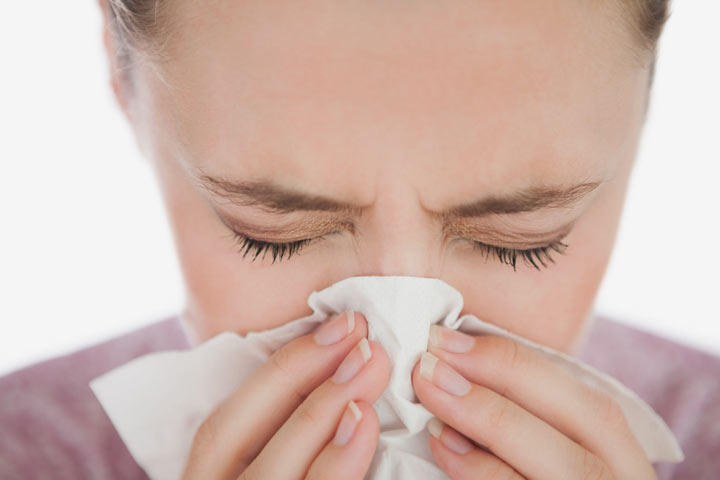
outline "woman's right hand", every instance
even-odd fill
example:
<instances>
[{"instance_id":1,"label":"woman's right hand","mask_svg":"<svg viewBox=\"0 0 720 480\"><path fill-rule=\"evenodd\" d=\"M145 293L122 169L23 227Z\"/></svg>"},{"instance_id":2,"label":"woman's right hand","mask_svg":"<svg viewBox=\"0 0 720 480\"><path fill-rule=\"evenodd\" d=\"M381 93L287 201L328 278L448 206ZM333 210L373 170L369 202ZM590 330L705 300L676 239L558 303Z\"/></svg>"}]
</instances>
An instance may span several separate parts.
<instances>
[{"instance_id":1,"label":"woman's right hand","mask_svg":"<svg viewBox=\"0 0 720 480\"><path fill-rule=\"evenodd\" d=\"M317 331L296 339L279 349L205 419L195 434L183 479L257 479L270 480L342 478L350 480L363 478L377 446L379 422L372 405L385 389L390 377L390 364L386 353L379 344L367 341L367 322L360 313L343 312L323 323Z\"/></svg>"}]
</instances>

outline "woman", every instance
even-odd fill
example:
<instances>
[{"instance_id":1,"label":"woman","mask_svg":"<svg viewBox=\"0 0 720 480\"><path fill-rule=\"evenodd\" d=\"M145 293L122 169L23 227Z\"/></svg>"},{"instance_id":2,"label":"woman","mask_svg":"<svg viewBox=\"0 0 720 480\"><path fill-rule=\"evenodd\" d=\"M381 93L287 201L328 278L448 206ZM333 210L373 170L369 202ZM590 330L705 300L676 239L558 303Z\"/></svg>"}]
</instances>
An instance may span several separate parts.
<instances>
[{"instance_id":1,"label":"woman","mask_svg":"<svg viewBox=\"0 0 720 480\"><path fill-rule=\"evenodd\" d=\"M701 420L720 413L711 400L720 360L594 316L593 302L610 256L648 105L658 38L669 13L666 0L583 2L575 0L486 2L191 2L180 0L101 0L113 91L135 134L140 150L154 165L172 226L187 290L187 305L182 315L68 357L37 365L3 379L3 423L9 424L7 473L30 476L143 478L87 388L87 380L147 351L193 346L227 329L241 333L274 327L305 314L308 293L353 275L407 275L441 278L462 292L466 311L539 343L586 358L642 394L678 433L688 459L680 465L650 465L615 403L606 397L555 370L531 352L512 342L439 330L423 365L416 365L412 380L418 398L439 420L431 423L430 447L437 462L452 478L699 478L717 467L718 436ZM364 340L368 325L359 311L351 322L341 314L316 333L289 343L205 421L196 435L184 478L362 478L377 444L377 418L371 405L386 386L390 362L380 345ZM640 365L653 367L657 378L648 379ZM33 408L27 398L52 398Z\"/></svg>"}]
</instances>

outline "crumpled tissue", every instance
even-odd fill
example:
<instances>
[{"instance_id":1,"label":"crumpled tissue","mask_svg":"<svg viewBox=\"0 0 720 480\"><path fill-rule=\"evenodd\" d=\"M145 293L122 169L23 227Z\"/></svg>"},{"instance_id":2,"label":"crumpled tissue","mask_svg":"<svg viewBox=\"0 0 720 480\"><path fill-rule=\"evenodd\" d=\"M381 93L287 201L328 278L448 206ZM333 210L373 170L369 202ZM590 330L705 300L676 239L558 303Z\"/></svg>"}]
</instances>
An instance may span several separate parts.
<instances>
[{"instance_id":1,"label":"crumpled tissue","mask_svg":"<svg viewBox=\"0 0 720 480\"><path fill-rule=\"evenodd\" d=\"M271 329L251 332L244 336L226 331L188 350L156 352L136 358L92 380L90 386L131 454L152 480L177 479L181 477L197 428L218 404L227 397L276 350L293 339L311 332L331 315L350 309L362 313L368 321L368 339L379 342L386 350L393 366L389 385L374 405L380 421L380 435L377 449L365 478L377 480L427 479L431 480L448 478L434 462L429 446L426 425L432 415L418 401L411 384L411 370L427 346L430 325L436 323L474 335L486 334L507 337L536 350L564 367L581 381L604 392L616 400L650 461L679 462L685 457L674 435L659 415L636 394L613 378L571 356L523 338L469 314L457 318L463 307L463 298L459 291L440 279L403 276L357 276L344 279L322 290L312 292L306 301L314 313Z\"/></svg>"}]
</instances>

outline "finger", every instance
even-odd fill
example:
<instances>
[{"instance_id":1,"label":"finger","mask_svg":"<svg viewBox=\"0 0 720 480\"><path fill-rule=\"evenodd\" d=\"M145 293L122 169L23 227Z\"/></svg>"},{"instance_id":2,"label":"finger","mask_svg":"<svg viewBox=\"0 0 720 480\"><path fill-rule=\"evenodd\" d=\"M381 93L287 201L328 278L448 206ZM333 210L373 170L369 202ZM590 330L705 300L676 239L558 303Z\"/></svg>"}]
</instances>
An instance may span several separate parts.
<instances>
[{"instance_id":1,"label":"finger","mask_svg":"<svg viewBox=\"0 0 720 480\"><path fill-rule=\"evenodd\" d=\"M270 359L253 372L232 395L215 408L201 425L195 435L187 466L185 478L235 478L255 457L266 443L309 393L327 378L359 340L367 335L367 322L361 314L353 312L345 312L329 318L316 332L297 338L273 353Z\"/></svg>"},{"instance_id":2,"label":"finger","mask_svg":"<svg viewBox=\"0 0 720 480\"><path fill-rule=\"evenodd\" d=\"M614 478L605 463L597 457L536 416L496 392L468 381L448 365L430 353L425 352L413 371L413 385L418 398L426 408L446 423L476 442L484 446L524 476L539 480L547 480L565 478L578 478L609 479Z\"/></svg>"},{"instance_id":3,"label":"finger","mask_svg":"<svg viewBox=\"0 0 720 480\"><path fill-rule=\"evenodd\" d=\"M377 342L369 342L363 338L340 365L333 376L324 382L306 398L270 440L265 447L240 478L287 479L302 478L314 460L332 437L348 402L352 400L374 403L384 390L390 378L390 362L383 348Z\"/></svg>"},{"instance_id":4,"label":"finger","mask_svg":"<svg viewBox=\"0 0 720 480\"><path fill-rule=\"evenodd\" d=\"M614 400L602 392L580 381L566 370L534 350L507 338L491 335L473 337L459 332L435 325L431 332L431 344L429 351L450 365L471 382L484 386L501 394L545 421L613 466L617 475L624 478L647 478L652 469L641 446L632 432L621 409Z\"/></svg>"},{"instance_id":5,"label":"finger","mask_svg":"<svg viewBox=\"0 0 720 480\"><path fill-rule=\"evenodd\" d=\"M428 424L428 429L431 433L430 440L430 449L438 465L453 479L493 480L497 479L510 480L522 480L526 479L506 463L491 453L478 447L456 430L446 425L436 417L433 417Z\"/></svg>"},{"instance_id":6,"label":"finger","mask_svg":"<svg viewBox=\"0 0 720 480\"><path fill-rule=\"evenodd\" d=\"M355 402L351 401L342 416L334 437L325 447L312 464L305 479L310 480L329 479L362 480L368 469L377 445L379 432L379 422L376 412L370 404L362 401Z\"/></svg>"}]
</instances>

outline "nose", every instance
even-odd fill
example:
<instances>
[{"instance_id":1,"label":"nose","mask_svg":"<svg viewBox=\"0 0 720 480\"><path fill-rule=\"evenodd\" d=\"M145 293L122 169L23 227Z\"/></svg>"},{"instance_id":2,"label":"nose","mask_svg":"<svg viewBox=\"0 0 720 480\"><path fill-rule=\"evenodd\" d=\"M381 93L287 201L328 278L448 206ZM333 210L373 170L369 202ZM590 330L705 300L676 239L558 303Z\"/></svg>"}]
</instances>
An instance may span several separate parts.
<instances>
[{"instance_id":1,"label":"nose","mask_svg":"<svg viewBox=\"0 0 720 480\"><path fill-rule=\"evenodd\" d=\"M439 277L441 268L442 234L438 226L422 207L415 194L398 194L384 196L381 200L378 196L374 205L363 218L356 230L357 260L363 275L400 275L430 277Z\"/></svg>"}]
</instances>

